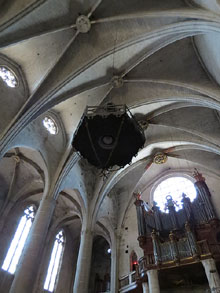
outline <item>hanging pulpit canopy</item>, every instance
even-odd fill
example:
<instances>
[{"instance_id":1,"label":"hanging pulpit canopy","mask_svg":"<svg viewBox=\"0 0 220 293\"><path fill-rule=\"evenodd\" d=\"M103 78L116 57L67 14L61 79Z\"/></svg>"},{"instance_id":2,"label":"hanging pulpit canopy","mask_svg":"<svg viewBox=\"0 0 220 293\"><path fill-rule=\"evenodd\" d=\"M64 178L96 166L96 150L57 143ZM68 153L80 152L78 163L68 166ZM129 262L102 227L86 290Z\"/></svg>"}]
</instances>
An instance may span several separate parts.
<instances>
[{"instance_id":1,"label":"hanging pulpit canopy","mask_svg":"<svg viewBox=\"0 0 220 293\"><path fill-rule=\"evenodd\" d=\"M72 143L73 147L90 163L98 168L104 169L108 169L116 165L120 167L123 167L131 162L133 156L137 154L138 150L144 146L145 140L144 131L129 111L126 105L115 105L110 103L105 106L101 106L95 107L87 106L74 136Z\"/></svg>"}]
</instances>

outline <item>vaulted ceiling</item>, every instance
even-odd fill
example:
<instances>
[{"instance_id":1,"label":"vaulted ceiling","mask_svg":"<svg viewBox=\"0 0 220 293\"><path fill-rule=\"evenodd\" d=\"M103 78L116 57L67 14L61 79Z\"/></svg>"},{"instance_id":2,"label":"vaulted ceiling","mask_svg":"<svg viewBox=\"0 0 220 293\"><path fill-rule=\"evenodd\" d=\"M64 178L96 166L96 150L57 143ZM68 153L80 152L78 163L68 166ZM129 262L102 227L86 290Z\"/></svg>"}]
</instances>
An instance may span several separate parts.
<instances>
[{"instance_id":1,"label":"vaulted ceiling","mask_svg":"<svg viewBox=\"0 0 220 293\"><path fill-rule=\"evenodd\" d=\"M1 154L5 157L0 164L0 177L6 185L10 185L12 161L5 168L5 160L11 160L10 154L16 155L21 154L30 161L23 163L28 165L32 160L32 168L38 169L34 173L40 181L40 188L53 191L56 197L67 189L69 194L64 201L68 207L68 200L75 202L80 216L88 211L94 222L98 221L116 226L121 224L131 201L133 191L138 188L142 189L148 181L169 169L183 169L188 171L196 167L210 174L219 175L220 151L220 126L219 122L220 98L220 0L196 0L192 1L176 0L120 0L62 0L12 0L6 1L0 0L0 65L10 68L18 78L18 87L10 88L0 79L1 104L0 111L0 144ZM73 136L86 105L101 105L110 102L127 105L138 120L147 122L148 126L145 130L146 144L130 164L123 169L110 172L103 177L101 173L72 151L71 144ZM152 161L152 156L158 151L169 151L168 163L160 166L153 164L146 170L146 166ZM45 115L52 116L58 127L58 134L50 135L44 127L42 121ZM18 180L28 180L30 173L28 168ZM44 174L40 180L39 170Z\"/></svg>"}]
</instances>

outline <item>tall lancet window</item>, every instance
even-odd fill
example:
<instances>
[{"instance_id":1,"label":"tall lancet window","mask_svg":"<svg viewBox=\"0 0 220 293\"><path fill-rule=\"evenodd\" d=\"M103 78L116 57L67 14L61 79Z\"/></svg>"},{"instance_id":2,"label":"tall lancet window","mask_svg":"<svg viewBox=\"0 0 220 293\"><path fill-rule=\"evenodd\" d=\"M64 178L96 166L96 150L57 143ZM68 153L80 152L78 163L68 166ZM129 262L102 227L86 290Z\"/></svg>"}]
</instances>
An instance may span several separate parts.
<instances>
[{"instance_id":1,"label":"tall lancet window","mask_svg":"<svg viewBox=\"0 0 220 293\"><path fill-rule=\"evenodd\" d=\"M56 283L58 278L59 268L60 268L63 254L65 241L64 240L64 232L61 230L56 236L51 255L50 260L49 266L48 267L46 279L44 285L44 289L50 292L53 292L55 288Z\"/></svg>"},{"instance_id":2,"label":"tall lancet window","mask_svg":"<svg viewBox=\"0 0 220 293\"><path fill-rule=\"evenodd\" d=\"M34 218L35 214L35 208L32 204L24 210L24 213L20 220L16 231L14 236L12 240L6 256L4 262L2 266L2 269L12 274L14 274L23 249Z\"/></svg>"}]
</instances>

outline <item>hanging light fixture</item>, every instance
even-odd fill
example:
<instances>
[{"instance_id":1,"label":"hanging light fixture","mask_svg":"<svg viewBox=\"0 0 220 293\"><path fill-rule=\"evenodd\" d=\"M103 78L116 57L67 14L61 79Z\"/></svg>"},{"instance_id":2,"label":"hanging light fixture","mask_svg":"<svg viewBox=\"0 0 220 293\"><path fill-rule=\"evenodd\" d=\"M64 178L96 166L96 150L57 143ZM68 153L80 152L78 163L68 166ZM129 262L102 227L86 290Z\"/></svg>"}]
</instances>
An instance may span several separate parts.
<instances>
[{"instance_id":1,"label":"hanging light fixture","mask_svg":"<svg viewBox=\"0 0 220 293\"><path fill-rule=\"evenodd\" d=\"M110 103L105 106L92 107L87 106L85 111L82 117L72 142L73 147L90 163L98 168L105 170L110 168L116 165L120 167L123 167L131 162L133 156L137 154L138 150L144 146L145 140L144 131L132 115L126 105L115 105Z\"/></svg>"}]
</instances>

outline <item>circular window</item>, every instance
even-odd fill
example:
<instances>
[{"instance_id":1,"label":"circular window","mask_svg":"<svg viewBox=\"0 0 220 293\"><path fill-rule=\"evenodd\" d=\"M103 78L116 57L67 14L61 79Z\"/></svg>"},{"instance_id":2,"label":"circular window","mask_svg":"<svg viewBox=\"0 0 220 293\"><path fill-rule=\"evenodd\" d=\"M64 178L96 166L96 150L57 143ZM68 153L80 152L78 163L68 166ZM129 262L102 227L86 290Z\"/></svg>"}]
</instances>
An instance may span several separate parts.
<instances>
[{"instance_id":1,"label":"circular window","mask_svg":"<svg viewBox=\"0 0 220 293\"><path fill-rule=\"evenodd\" d=\"M7 85L8 86L13 88L17 86L18 84L18 80L14 72L7 67L5 66L0 66L0 77Z\"/></svg>"},{"instance_id":2,"label":"circular window","mask_svg":"<svg viewBox=\"0 0 220 293\"><path fill-rule=\"evenodd\" d=\"M190 199L192 202L196 197L196 191L193 183L188 179L184 177L171 177L167 179L166 179L159 184L156 188L153 195L153 199L157 204L161 211L166 212L167 212L166 206L167 202L171 195L173 202L174 200L176 211L177 211L182 208L182 194L185 193Z\"/></svg>"},{"instance_id":3,"label":"circular window","mask_svg":"<svg viewBox=\"0 0 220 293\"><path fill-rule=\"evenodd\" d=\"M55 120L48 116L46 116L43 120L43 124L44 126L50 134L54 135L58 133L58 127L55 121Z\"/></svg>"}]
</instances>

